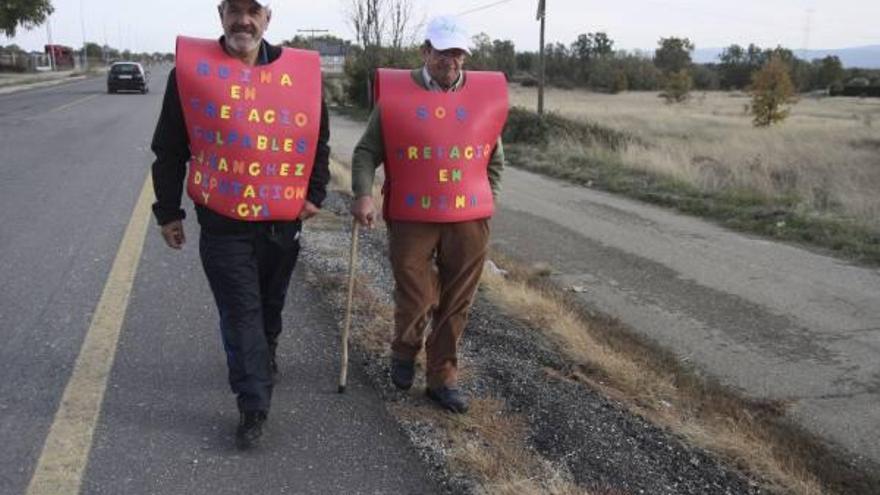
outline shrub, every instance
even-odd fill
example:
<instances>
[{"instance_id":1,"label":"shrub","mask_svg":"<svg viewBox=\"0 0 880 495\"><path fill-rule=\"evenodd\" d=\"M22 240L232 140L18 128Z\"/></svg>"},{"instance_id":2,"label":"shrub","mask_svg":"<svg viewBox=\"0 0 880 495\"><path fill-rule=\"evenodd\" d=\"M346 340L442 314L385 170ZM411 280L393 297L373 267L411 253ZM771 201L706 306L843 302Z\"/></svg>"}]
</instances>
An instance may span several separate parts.
<instances>
[{"instance_id":1,"label":"shrub","mask_svg":"<svg viewBox=\"0 0 880 495\"><path fill-rule=\"evenodd\" d=\"M593 123L577 121L565 118L555 113L548 113L541 117L537 113L521 107L513 107L510 111L503 135L504 142L519 143L540 146L547 146L550 142L550 138L559 139L568 139L588 145L596 145L613 150L620 150L628 144L637 141L634 137L619 131Z\"/></svg>"},{"instance_id":2,"label":"shrub","mask_svg":"<svg viewBox=\"0 0 880 495\"><path fill-rule=\"evenodd\" d=\"M693 86L693 81L688 69L683 69L676 72L672 72L666 75L664 91L660 95L669 104L686 102L689 99L691 90Z\"/></svg>"},{"instance_id":3,"label":"shrub","mask_svg":"<svg viewBox=\"0 0 880 495\"><path fill-rule=\"evenodd\" d=\"M785 120L788 116L790 111L786 106L795 103L795 89L789 74L789 66L778 56L774 55L763 67L752 76L753 83L750 92L752 98L750 112L753 117L753 124L757 127L767 127Z\"/></svg>"},{"instance_id":4,"label":"shrub","mask_svg":"<svg viewBox=\"0 0 880 495\"><path fill-rule=\"evenodd\" d=\"M613 94L617 94L628 90L629 82L626 74L623 70L619 70L614 73L614 78L610 92Z\"/></svg>"},{"instance_id":5,"label":"shrub","mask_svg":"<svg viewBox=\"0 0 880 495\"><path fill-rule=\"evenodd\" d=\"M520 81L520 85L523 87L537 87L539 82L535 77L529 76L525 76L527 77L523 77Z\"/></svg>"}]
</instances>

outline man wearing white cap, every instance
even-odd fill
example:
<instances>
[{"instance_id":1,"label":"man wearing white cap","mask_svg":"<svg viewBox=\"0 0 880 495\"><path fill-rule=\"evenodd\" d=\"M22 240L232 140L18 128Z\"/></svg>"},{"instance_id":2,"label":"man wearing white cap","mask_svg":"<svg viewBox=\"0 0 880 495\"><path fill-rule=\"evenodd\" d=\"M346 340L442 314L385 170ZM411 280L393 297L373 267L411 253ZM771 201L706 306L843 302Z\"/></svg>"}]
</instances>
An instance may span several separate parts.
<instances>
[{"instance_id":1,"label":"man wearing white cap","mask_svg":"<svg viewBox=\"0 0 880 495\"><path fill-rule=\"evenodd\" d=\"M315 214L324 199L329 178L329 129L327 113L322 100L320 64L317 52L286 49L269 44L263 38L272 16L267 4L251 0L223 0L217 5L224 34L219 40L178 37L175 69L171 72L152 146L156 159L152 168L156 200L152 208L166 244L176 250L185 244L181 198L184 187L193 201L200 225L199 254L219 312L221 334L228 367L228 379L240 412L235 444L245 450L258 442L270 407L276 364L275 355L282 324L281 316L292 271L297 260L302 222Z\"/></svg>"},{"instance_id":2,"label":"man wearing white cap","mask_svg":"<svg viewBox=\"0 0 880 495\"><path fill-rule=\"evenodd\" d=\"M371 193L377 167L384 164L385 172L383 214L388 228L390 260L395 278L395 322L390 374L395 386L408 390L413 384L416 357L425 343L427 395L440 406L455 413L465 413L469 402L458 386L458 345L467 322L467 315L474 298L488 249L489 227L504 161L500 136L508 111L506 79L502 73L463 71L470 38L458 18L441 16L430 21L421 51L424 67L410 71L379 69L376 80L376 104L366 130L355 149L352 161L353 216L362 225L372 227L376 214ZM432 327L425 339L428 324Z\"/></svg>"}]
</instances>

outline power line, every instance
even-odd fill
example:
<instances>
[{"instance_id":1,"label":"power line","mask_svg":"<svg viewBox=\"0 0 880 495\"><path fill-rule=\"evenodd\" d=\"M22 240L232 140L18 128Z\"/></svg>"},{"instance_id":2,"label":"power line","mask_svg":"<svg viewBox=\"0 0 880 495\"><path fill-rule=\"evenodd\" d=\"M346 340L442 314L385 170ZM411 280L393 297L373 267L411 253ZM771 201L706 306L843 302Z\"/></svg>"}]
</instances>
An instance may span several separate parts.
<instances>
[{"instance_id":1,"label":"power line","mask_svg":"<svg viewBox=\"0 0 880 495\"><path fill-rule=\"evenodd\" d=\"M470 9L462 12L457 15L462 16L474 13L494 7L503 4L510 2L514 0L501 0L492 3Z\"/></svg>"},{"instance_id":2,"label":"power line","mask_svg":"<svg viewBox=\"0 0 880 495\"><path fill-rule=\"evenodd\" d=\"M314 38L316 34L323 33L329 33L330 31L326 29L297 29L297 32L305 33L309 33L310 34L310 38Z\"/></svg>"}]
</instances>

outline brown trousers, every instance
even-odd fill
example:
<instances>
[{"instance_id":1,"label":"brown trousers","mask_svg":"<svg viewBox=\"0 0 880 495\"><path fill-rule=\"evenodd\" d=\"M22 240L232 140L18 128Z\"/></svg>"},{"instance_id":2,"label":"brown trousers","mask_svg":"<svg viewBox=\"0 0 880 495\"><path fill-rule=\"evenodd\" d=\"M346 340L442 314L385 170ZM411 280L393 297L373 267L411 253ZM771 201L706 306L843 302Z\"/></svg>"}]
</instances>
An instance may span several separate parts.
<instances>
[{"instance_id":1,"label":"brown trousers","mask_svg":"<svg viewBox=\"0 0 880 495\"><path fill-rule=\"evenodd\" d=\"M392 221L388 223L390 259L395 279L395 331L391 349L395 358L413 361L421 350L424 339L427 361L427 387L434 388L442 386L455 387L457 383L457 356L458 344L467 322L467 317L477 289L488 250L489 228L488 219L465 222L441 224ZM425 329L430 319L432 330L425 339Z\"/></svg>"}]
</instances>

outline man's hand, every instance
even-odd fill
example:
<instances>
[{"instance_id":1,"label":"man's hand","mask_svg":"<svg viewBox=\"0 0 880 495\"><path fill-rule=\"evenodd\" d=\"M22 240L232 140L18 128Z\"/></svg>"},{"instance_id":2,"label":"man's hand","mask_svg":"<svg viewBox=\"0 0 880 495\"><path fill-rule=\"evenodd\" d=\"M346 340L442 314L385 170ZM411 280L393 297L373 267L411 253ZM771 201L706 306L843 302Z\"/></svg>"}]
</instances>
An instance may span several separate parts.
<instances>
[{"instance_id":1,"label":"man's hand","mask_svg":"<svg viewBox=\"0 0 880 495\"><path fill-rule=\"evenodd\" d=\"M373 228L375 220L375 210L372 197L370 196L360 196L353 201L350 209L351 213L361 226L369 228Z\"/></svg>"},{"instance_id":2,"label":"man's hand","mask_svg":"<svg viewBox=\"0 0 880 495\"><path fill-rule=\"evenodd\" d=\"M161 226L161 233L167 245L172 248L178 250L182 248L186 241L182 220L176 220Z\"/></svg>"},{"instance_id":3,"label":"man's hand","mask_svg":"<svg viewBox=\"0 0 880 495\"><path fill-rule=\"evenodd\" d=\"M307 199L299 216L300 221L305 221L311 218L317 214L320 210L319 208L309 201Z\"/></svg>"}]
</instances>

